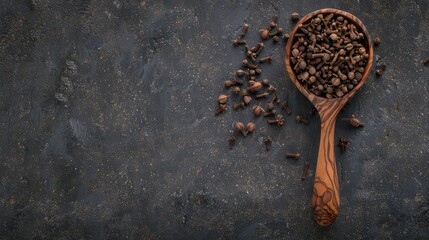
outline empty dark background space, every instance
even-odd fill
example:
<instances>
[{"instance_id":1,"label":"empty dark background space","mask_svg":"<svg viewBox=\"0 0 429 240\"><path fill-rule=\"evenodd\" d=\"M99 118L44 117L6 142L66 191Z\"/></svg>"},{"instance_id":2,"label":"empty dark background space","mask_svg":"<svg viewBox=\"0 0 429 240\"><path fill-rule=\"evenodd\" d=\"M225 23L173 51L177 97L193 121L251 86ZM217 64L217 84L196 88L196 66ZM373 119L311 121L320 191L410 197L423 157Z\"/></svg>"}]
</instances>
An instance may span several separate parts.
<instances>
[{"instance_id":1,"label":"empty dark background space","mask_svg":"<svg viewBox=\"0 0 429 240\"><path fill-rule=\"evenodd\" d=\"M400 0L322 1L158 1L32 0L22 1L2 0L0 7L0 239L345 239L421 239L429 237L429 140L428 68L421 63L429 54L429 1ZM375 67L366 83L339 116L344 118L356 113L367 125L356 130L341 121L337 122L335 140L344 137L351 141L345 153L336 148L342 203L339 216L332 227L322 229L312 221L311 199L320 133L320 118L309 114L312 106L291 82L284 68L284 42L266 41L263 55L273 55L273 64L263 64L261 79L268 78L293 110L283 127L270 126L261 118L253 118L250 107L234 112L230 106L239 100L232 96L226 113L215 118L217 95L230 92L223 87L223 81L232 77L244 58L243 47L232 47L231 40L239 36L244 20L251 25L246 39L251 46L260 41L258 30L266 26L273 15L279 15L279 25L289 32L295 24L289 18L294 10L303 15L326 6L353 13L364 22L372 38L380 35L382 44L374 49L388 67L381 78L375 78ZM257 130L246 138L239 137L235 149L229 150L226 138L233 132L232 122L256 120ZM300 182L304 160L310 161L308 180ZM302 114L310 120L309 126L294 121L295 114ZM285 159L285 154L292 151L302 152L300 160ZM266 153L262 141L268 135L273 141L271 150Z\"/></svg>"}]
</instances>

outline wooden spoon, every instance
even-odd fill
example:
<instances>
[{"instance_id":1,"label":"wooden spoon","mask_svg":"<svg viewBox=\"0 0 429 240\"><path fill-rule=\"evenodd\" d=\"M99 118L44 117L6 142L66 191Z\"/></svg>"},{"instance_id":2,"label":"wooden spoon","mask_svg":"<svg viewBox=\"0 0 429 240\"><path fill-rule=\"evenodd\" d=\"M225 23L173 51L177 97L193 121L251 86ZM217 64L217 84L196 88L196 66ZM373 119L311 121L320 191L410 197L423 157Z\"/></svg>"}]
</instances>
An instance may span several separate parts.
<instances>
[{"instance_id":1,"label":"wooden spoon","mask_svg":"<svg viewBox=\"0 0 429 240\"><path fill-rule=\"evenodd\" d=\"M347 12L335 9L322 9L313 12L305 16L299 21L291 32L285 49L286 55L285 62L287 71L291 79L298 89L308 98L318 111L321 119L321 135L314 185L312 201L314 219L320 226L329 226L334 222L339 212L340 200L339 187L334 150L335 143L334 140L334 133L337 114L347 102L362 86L365 82L370 71L373 61L373 50L369 34L361 21L353 15ZM362 80L349 92L342 97L329 99L317 96L307 90L296 77L290 62L293 42L295 34L299 28L299 25L308 21L312 18L319 14L329 14L331 13L342 16L357 27L365 36L366 41L364 45L369 55L369 57L362 76Z\"/></svg>"}]
</instances>

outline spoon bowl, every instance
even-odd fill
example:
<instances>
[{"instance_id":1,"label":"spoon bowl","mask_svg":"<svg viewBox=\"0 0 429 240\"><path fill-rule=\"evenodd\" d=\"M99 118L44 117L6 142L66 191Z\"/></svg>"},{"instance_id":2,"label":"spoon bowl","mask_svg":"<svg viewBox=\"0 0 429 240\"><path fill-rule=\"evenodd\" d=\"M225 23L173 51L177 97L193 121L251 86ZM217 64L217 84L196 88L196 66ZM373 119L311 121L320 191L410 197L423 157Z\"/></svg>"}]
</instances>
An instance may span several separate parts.
<instances>
[{"instance_id":1,"label":"spoon bowl","mask_svg":"<svg viewBox=\"0 0 429 240\"><path fill-rule=\"evenodd\" d=\"M320 226L329 226L334 222L339 213L340 200L339 185L334 150L335 143L334 136L336 118L340 110L355 93L359 90L366 81L371 69L373 61L373 49L369 35L363 23L355 16L347 12L336 9L325 8L312 12L305 16L299 21L291 32L285 48L285 63L287 71L292 81L296 86L310 101L318 111L321 119L321 131L317 165L315 176L312 200L313 212L314 219ZM340 98L332 98L330 99L318 96L312 93L298 80L291 63L292 49L294 42L295 35L299 29L300 24L304 24L319 14L330 14L333 13L337 16L343 16L348 22L352 23L364 34L365 38L364 46L368 55L367 63L362 74L362 78L356 86L346 94Z\"/></svg>"}]
</instances>

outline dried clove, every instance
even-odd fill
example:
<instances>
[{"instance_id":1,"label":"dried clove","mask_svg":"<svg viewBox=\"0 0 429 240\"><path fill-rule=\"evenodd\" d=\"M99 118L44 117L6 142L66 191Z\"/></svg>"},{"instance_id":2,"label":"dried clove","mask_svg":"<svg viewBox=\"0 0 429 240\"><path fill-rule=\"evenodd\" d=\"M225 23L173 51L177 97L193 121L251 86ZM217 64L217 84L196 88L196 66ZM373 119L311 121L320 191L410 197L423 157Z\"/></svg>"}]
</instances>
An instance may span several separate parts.
<instances>
[{"instance_id":1,"label":"dried clove","mask_svg":"<svg viewBox=\"0 0 429 240\"><path fill-rule=\"evenodd\" d=\"M249 28L249 24L245 23L244 24L242 28L241 37L242 39L246 34Z\"/></svg>"},{"instance_id":2,"label":"dried clove","mask_svg":"<svg viewBox=\"0 0 429 240\"><path fill-rule=\"evenodd\" d=\"M254 61L255 63L256 59L256 54L250 50L247 50L246 53L247 56L253 60L251 61Z\"/></svg>"},{"instance_id":3,"label":"dried clove","mask_svg":"<svg viewBox=\"0 0 429 240\"><path fill-rule=\"evenodd\" d=\"M241 91L241 88L237 86L233 88L233 93L238 95Z\"/></svg>"},{"instance_id":4,"label":"dried clove","mask_svg":"<svg viewBox=\"0 0 429 240\"><path fill-rule=\"evenodd\" d=\"M278 124L276 125L280 126L284 125L285 121L282 115L276 115L274 119L269 119L266 121L270 124Z\"/></svg>"},{"instance_id":5,"label":"dried clove","mask_svg":"<svg viewBox=\"0 0 429 240\"><path fill-rule=\"evenodd\" d=\"M278 21L278 17L279 16L275 15L271 18L273 19L270 21L270 28L274 28L277 27Z\"/></svg>"},{"instance_id":6,"label":"dried clove","mask_svg":"<svg viewBox=\"0 0 429 240\"><path fill-rule=\"evenodd\" d=\"M255 98L266 98L270 95L269 94L268 92L263 92L265 93L255 95Z\"/></svg>"},{"instance_id":7,"label":"dried clove","mask_svg":"<svg viewBox=\"0 0 429 240\"><path fill-rule=\"evenodd\" d=\"M236 71L237 76L242 76L248 74L246 71L240 69Z\"/></svg>"},{"instance_id":8,"label":"dried clove","mask_svg":"<svg viewBox=\"0 0 429 240\"><path fill-rule=\"evenodd\" d=\"M286 156L288 158L292 158L299 159L300 155L300 153L287 153Z\"/></svg>"},{"instance_id":9,"label":"dried clove","mask_svg":"<svg viewBox=\"0 0 429 240\"><path fill-rule=\"evenodd\" d=\"M234 125L234 129L239 132L244 136L247 136L247 132L245 130L244 124L241 122L235 122Z\"/></svg>"},{"instance_id":10,"label":"dried clove","mask_svg":"<svg viewBox=\"0 0 429 240\"><path fill-rule=\"evenodd\" d=\"M224 94L220 94L222 95L219 95L218 99L218 103L220 104L224 104L228 101L228 97L230 96Z\"/></svg>"},{"instance_id":11,"label":"dried clove","mask_svg":"<svg viewBox=\"0 0 429 240\"><path fill-rule=\"evenodd\" d=\"M260 68L258 67L260 66L249 63L247 59L246 59L242 61L242 64L247 67L251 69L255 69Z\"/></svg>"},{"instance_id":12,"label":"dried clove","mask_svg":"<svg viewBox=\"0 0 429 240\"><path fill-rule=\"evenodd\" d=\"M305 181L307 177L307 173L310 166L309 161L305 161L304 163L303 170L301 177L301 181Z\"/></svg>"},{"instance_id":13,"label":"dried clove","mask_svg":"<svg viewBox=\"0 0 429 240\"><path fill-rule=\"evenodd\" d=\"M254 82L254 83L250 85L247 89L247 90L251 92L255 92L259 91L262 87L262 84L259 82Z\"/></svg>"},{"instance_id":14,"label":"dried clove","mask_svg":"<svg viewBox=\"0 0 429 240\"><path fill-rule=\"evenodd\" d=\"M252 98L248 95L244 95L245 96L242 96L243 101L247 106L252 100Z\"/></svg>"},{"instance_id":15,"label":"dried clove","mask_svg":"<svg viewBox=\"0 0 429 240\"><path fill-rule=\"evenodd\" d=\"M262 39L265 40L269 38L269 35L270 33L268 28L265 28L260 30L260 34Z\"/></svg>"},{"instance_id":16,"label":"dried clove","mask_svg":"<svg viewBox=\"0 0 429 240\"><path fill-rule=\"evenodd\" d=\"M300 17L299 13L295 12L294 11L291 15L291 19L294 21L298 21Z\"/></svg>"},{"instance_id":17,"label":"dried clove","mask_svg":"<svg viewBox=\"0 0 429 240\"><path fill-rule=\"evenodd\" d=\"M268 135L264 140L264 142L265 148L267 152L271 149L272 141L270 137Z\"/></svg>"},{"instance_id":18,"label":"dried clove","mask_svg":"<svg viewBox=\"0 0 429 240\"><path fill-rule=\"evenodd\" d=\"M227 108L226 105L227 104L219 104L218 108L216 109L215 116L219 115L220 114L225 112Z\"/></svg>"},{"instance_id":19,"label":"dried clove","mask_svg":"<svg viewBox=\"0 0 429 240\"><path fill-rule=\"evenodd\" d=\"M235 146L237 141L237 137L236 139L235 135L231 135L227 138L229 145L229 149L232 150Z\"/></svg>"},{"instance_id":20,"label":"dried clove","mask_svg":"<svg viewBox=\"0 0 429 240\"><path fill-rule=\"evenodd\" d=\"M288 40L290 36L289 33L284 33L286 34L283 34L282 38L286 41Z\"/></svg>"},{"instance_id":21,"label":"dried clove","mask_svg":"<svg viewBox=\"0 0 429 240\"><path fill-rule=\"evenodd\" d=\"M270 37L273 37L282 33L283 32L283 28L278 28L277 30L269 34Z\"/></svg>"},{"instance_id":22,"label":"dried clove","mask_svg":"<svg viewBox=\"0 0 429 240\"><path fill-rule=\"evenodd\" d=\"M261 113L265 112L263 108L261 107L261 103L259 103L259 104L252 107L253 113L254 111L255 116L260 116Z\"/></svg>"},{"instance_id":23,"label":"dried clove","mask_svg":"<svg viewBox=\"0 0 429 240\"><path fill-rule=\"evenodd\" d=\"M256 74L256 73L255 69L248 69L248 77L249 79L253 79Z\"/></svg>"},{"instance_id":24,"label":"dried clove","mask_svg":"<svg viewBox=\"0 0 429 240\"><path fill-rule=\"evenodd\" d=\"M274 96L272 100L269 102L267 110L268 109L270 111L274 109L274 104L276 100L276 96Z\"/></svg>"},{"instance_id":25,"label":"dried clove","mask_svg":"<svg viewBox=\"0 0 429 240\"><path fill-rule=\"evenodd\" d=\"M232 42L234 46L242 45L246 44L246 41L244 40L236 39L235 38Z\"/></svg>"},{"instance_id":26,"label":"dried clove","mask_svg":"<svg viewBox=\"0 0 429 240\"><path fill-rule=\"evenodd\" d=\"M254 122L252 121L248 123L246 127L247 127L247 133L251 133L254 132L255 128L256 130L256 126Z\"/></svg>"},{"instance_id":27,"label":"dried clove","mask_svg":"<svg viewBox=\"0 0 429 240\"><path fill-rule=\"evenodd\" d=\"M264 79L262 82L262 83L264 86L269 85L269 80L268 79Z\"/></svg>"},{"instance_id":28,"label":"dried clove","mask_svg":"<svg viewBox=\"0 0 429 240\"><path fill-rule=\"evenodd\" d=\"M339 141L338 145L341 149L343 152L347 149L349 141L348 139L344 138L340 138Z\"/></svg>"},{"instance_id":29,"label":"dried clove","mask_svg":"<svg viewBox=\"0 0 429 240\"><path fill-rule=\"evenodd\" d=\"M381 41L380 37L376 36L374 40L374 45L377 46L379 45Z\"/></svg>"},{"instance_id":30,"label":"dried clove","mask_svg":"<svg viewBox=\"0 0 429 240\"><path fill-rule=\"evenodd\" d=\"M274 42L278 42L280 39L277 35L275 36L273 36L272 39Z\"/></svg>"},{"instance_id":31,"label":"dried clove","mask_svg":"<svg viewBox=\"0 0 429 240\"><path fill-rule=\"evenodd\" d=\"M228 79L229 80L225 80L224 84L226 88L228 88L234 85L239 85L243 84L243 81L241 80L234 80L236 79L232 80Z\"/></svg>"},{"instance_id":32,"label":"dried clove","mask_svg":"<svg viewBox=\"0 0 429 240\"><path fill-rule=\"evenodd\" d=\"M264 48L265 47L263 43L261 41L260 44L259 42L253 51L255 55L255 56L259 56L259 55Z\"/></svg>"},{"instance_id":33,"label":"dried clove","mask_svg":"<svg viewBox=\"0 0 429 240\"><path fill-rule=\"evenodd\" d=\"M276 113L276 111L274 108L273 110L264 112L263 115L263 117L268 117L273 115L273 117Z\"/></svg>"},{"instance_id":34,"label":"dried clove","mask_svg":"<svg viewBox=\"0 0 429 240\"><path fill-rule=\"evenodd\" d=\"M305 124L309 124L309 121L303 117L303 116L298 114L295 119L296 119L297 122L301 122Z\"/></svg>"},{"instance_id":35,"label":"dried clove","mask_svg":"<svg viewBox=\"0 0 429 240\"><path fill-rule=\"evenodd\" d=\"M246 104L243 102L236 104L233 105L233 109L236 110L241 109L239 108L244 108Z\"/></svg>"},{"instance_id":36,"label":"dried clove","mask_svg":"<svg viewBox=\"0 0 429 240\"><path fill-rule=\"evenodd\" d=\"M289 115L290 115L292 111L287 105L287 101L285 100L283 100L282 105L282 109Z\"/></svg>"},{"instance_id":37,"label":"dried clove","mask_svg":"<svg viewBox=\"0 0 429 240\"><path fill-rule=\"evenodd\" d=\"M385 70L386 66L383 61L381 57L378 55L376 55L376 76L379 77L382 75L384 70Z\"/></svg>"},{"instance_id":38,"label":"dried clove","mask_svg":"<svg viewBox=\"0 0 429 240\"><path fill-rule=\"evenodd\" d=\"M342 118L341 120L349 123L351 126L356 127L362 127L364 126L364 122L363 122L358 119L357 119L356 115L353 114L351 117L352 118Z\"/></svg>"},{"instance_id":39,"label":"dried clove","mask_svg":"<svg viewBox=\"0 0 429 240\"><path fill-rule=\"evenodd\" d=\"M272 56L265 56L267 57L263 57L259 59L259 63L269 62L270 64L272 61Z\"/></svg>"}]
</instances>

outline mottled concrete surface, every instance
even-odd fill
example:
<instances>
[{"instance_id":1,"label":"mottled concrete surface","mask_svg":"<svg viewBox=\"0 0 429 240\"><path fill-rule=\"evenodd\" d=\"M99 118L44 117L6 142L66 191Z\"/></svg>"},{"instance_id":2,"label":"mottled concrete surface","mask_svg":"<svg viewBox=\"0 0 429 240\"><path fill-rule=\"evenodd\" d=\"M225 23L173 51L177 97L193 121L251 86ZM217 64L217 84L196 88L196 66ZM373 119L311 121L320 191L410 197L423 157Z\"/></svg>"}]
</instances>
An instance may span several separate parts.
<instances>
[{"instance_id":1,"label":"mottled concrete surface","mask_svg":"<svg viewBox=\"0 0 429 240\"><path fill-rule=\"evenodd\" d=\"M0 239L346 239L421 239L429 237L429 120L428 82L429 68L421 64L422 59L429 56L429 2L424 0L337 1L158 1L32 0L22 1L2 0L0 7ZM230 41L238 36L245 20L251 25L247 39L252 45L259 41L257 30L267 25L273 14L279 15L279 25L289 32L294 25L289 19L292 11L304 14L323 7L334 7L353 13L364 22L372 37L381 35L382 43L375 51L388 64L384 76L376 78L373 70L365 85L339 117L357 114L366 124L365 128L353 129L341 121L337 122L336 137L350 138L350 147L344 154L337 150L342 206L335 224L328 228L320 228L312 221L311 198L320 131L319 118L308 113L312 106L292 84L283 66L284 43L273 44L266 42L265 54L273 54L274 62L263 66L262 78L268 78L288 100L293 112L283 127L268 126L261 117L256 119L257 131L247 138L240 138L236 147L230 151L226 139L232 132L232 123L237 120L246 122L254 119L249 108L239 111L228 110L225 114L214 118L217 95L226 91L221 84L239 68L244 55L241 48L234 48ZM309 180L301 182L300 178L304 159L310 160ZM300 151L304 157L297 161L284 159L286 151ZM298 113L304 114L312 122L307 126L296 123L293 116ZM271 151L265 152L261 139L267 135L274 139Z\"/></svg>"}]
</instances>

